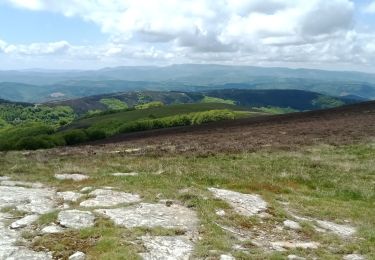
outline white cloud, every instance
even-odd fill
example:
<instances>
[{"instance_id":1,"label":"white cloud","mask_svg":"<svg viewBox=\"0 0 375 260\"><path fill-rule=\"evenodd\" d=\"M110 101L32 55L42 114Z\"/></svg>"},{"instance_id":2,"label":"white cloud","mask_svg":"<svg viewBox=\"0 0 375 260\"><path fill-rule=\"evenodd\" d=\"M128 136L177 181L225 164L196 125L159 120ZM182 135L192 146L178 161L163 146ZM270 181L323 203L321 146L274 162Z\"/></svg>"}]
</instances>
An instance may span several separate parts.
<instances>
[{"instance_id":1,"label":"white cloud","mask_svg":"<svg viewBox=\"0 0 375 260\"><path fill-rule=\"evenodd\" d=\"M50 55L63 54L67 52L71 47L69 43L65 41L54 42L48 43L34 43L26 45L24 44L14 45L16 44L9 44L4 41L0 41L0 49L3 53L7 54L16 55L26 55L37 56Z\"/></svg>"},{"instance_id":2,"label":"white cloud","mask_svg":"<svg viewBox=\"0 0 375 260\"><path fill-rule=\"evenodd\" d=\"M215 62L230 63L295 62L303 64L330 62L335 63L348 62L374 65L372 50L375 42L374 37L369 33L364 34L356 30L354 18L355 7L353 1L347 0L181 0L61 0L2 0L21 8L54 12L70 17L75 16L98 25L104 33L109 35L108 43L100 46L72 46L66 42L25 45L0 45L1 52L29 55L64 54L74 58L137 60L168 62ZM375 11L375 2L366 9Z\"/></svg>"},{"instance_id":3,"label":"white cloud","mask_svg":"<svg viewBox=\"0 0 375 260\"><path fill-rule=\"evenodd\" d=\"M375 1L372 2L366 6L364 10L365 12L366 13L375 14Z\"/></svg>"}]
</instances>

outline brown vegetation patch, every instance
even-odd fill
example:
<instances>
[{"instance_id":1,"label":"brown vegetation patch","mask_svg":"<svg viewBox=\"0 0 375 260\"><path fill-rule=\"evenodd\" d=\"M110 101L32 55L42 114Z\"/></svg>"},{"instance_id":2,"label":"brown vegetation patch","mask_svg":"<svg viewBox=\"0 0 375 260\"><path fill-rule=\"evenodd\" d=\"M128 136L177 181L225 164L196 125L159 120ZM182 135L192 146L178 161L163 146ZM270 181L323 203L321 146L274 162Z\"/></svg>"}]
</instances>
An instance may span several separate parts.
<instances>
[{"instance_id":1,"label":"brown vegetation patch","mask_svg":"<svg viewBox=\"0 0 375 260\"><path fill-rule=\"evenodd\" d=\"M350 144L375 138L375 101L325 110L270 116L265 116L228 121L217 122L204 125L155 130L115 136L108 139L88 144L96 146L86 147L87 152L97 152L101 149L97 145L104 145L104 150L120 151L125 146L141 148L144 154L145 152L154 154L177 153L199 154L204 155L215 153L228 153L250 151L275 148L286 150L292 150L296 147L325 143L332 145Z\"/></svg>"}]
</instances>

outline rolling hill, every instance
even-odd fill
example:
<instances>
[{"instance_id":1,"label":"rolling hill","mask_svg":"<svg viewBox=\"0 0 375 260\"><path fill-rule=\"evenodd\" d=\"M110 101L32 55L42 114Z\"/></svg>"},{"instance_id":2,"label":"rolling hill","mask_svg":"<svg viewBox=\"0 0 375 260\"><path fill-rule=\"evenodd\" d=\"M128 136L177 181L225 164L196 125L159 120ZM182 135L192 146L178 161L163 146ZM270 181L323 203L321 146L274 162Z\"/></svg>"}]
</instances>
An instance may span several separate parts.
<instances>
[{"instance_id":1,"label":"rolling hill","mask_svg":"<svg viewBox=\"0 0 375 260\"><path fill-rule=\"evenodd\" d=\"M104 111L110 109L111 101L123 104L122 108L129 107L133 107L140 104L157 101L167 105L182 103L200 103L205 102L226 103L249 107L273 107L288 108L300 111L327 108L358 102L358 100L347 98L338 98L307 91L295 90L257 90L235 89L221 89L212 91L196 92L160 91L143 91L109 94L99 95L77 99L63 101L59 101L44 103L48 106L69 106L79 115L83 115L91 111Z\"/></svg>"}]
</instances>

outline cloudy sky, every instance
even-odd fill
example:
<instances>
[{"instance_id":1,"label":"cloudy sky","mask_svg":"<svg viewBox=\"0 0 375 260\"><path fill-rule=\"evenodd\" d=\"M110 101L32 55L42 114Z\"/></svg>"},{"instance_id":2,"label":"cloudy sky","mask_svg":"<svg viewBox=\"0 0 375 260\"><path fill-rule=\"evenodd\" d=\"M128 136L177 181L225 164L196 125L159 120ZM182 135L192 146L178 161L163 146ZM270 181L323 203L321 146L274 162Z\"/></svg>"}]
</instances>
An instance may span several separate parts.
<instances>
[{"instance_id":1,"label":"cloudy sky","mask_svg":"<svg viewBox=\"0 0 375 260\"><path fill-rule=\"evenodd\" d=\"M375 73L375 0L130 0L0 0L0 69L46 68L51 69L92 69L109 66L130 65L165 65L179 63L202 63L319 68L337 70L359 70Z\"/></svg>"}]
</instances>

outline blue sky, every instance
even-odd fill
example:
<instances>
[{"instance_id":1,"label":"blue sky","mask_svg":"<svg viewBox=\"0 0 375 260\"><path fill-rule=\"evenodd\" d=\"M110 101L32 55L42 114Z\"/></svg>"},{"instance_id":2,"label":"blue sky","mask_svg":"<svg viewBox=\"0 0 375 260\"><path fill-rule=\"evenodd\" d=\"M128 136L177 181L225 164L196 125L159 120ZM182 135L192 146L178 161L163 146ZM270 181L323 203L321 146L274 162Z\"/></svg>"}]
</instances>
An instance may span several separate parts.
<instances>
[{"instance_id":1,"label":"blue sky","mask_svg":"<svg viewBox=\"0 0 375 260\"><path fill-rule=\"evenodd\" d=\"M321 68L325 69L375 71L375 0L369 0L233 0L71 0L0 0L0 69L50 68L57 69L92 69L109 66L130 65L164 65L176 63L209 63L270 66L305 67Z\"/></svg>"},{"instance_id":2,"label":"blue sky","mask_svg":"<svg viewBox=\"0 0 375 260\"><path fill-rule=\"evenodd\" d=\"M99 26L91 22L86 22L79 17L67 17L61 14L44 11L37 12L24 9L15 8L4 4L0 6L0 38L8 42L16 44L26 44L36 42L49 42L65 40L73 44L79 44L92 43L97 44L104 43L108 36L102 33Z\"/></svg>"}]
</instances>

